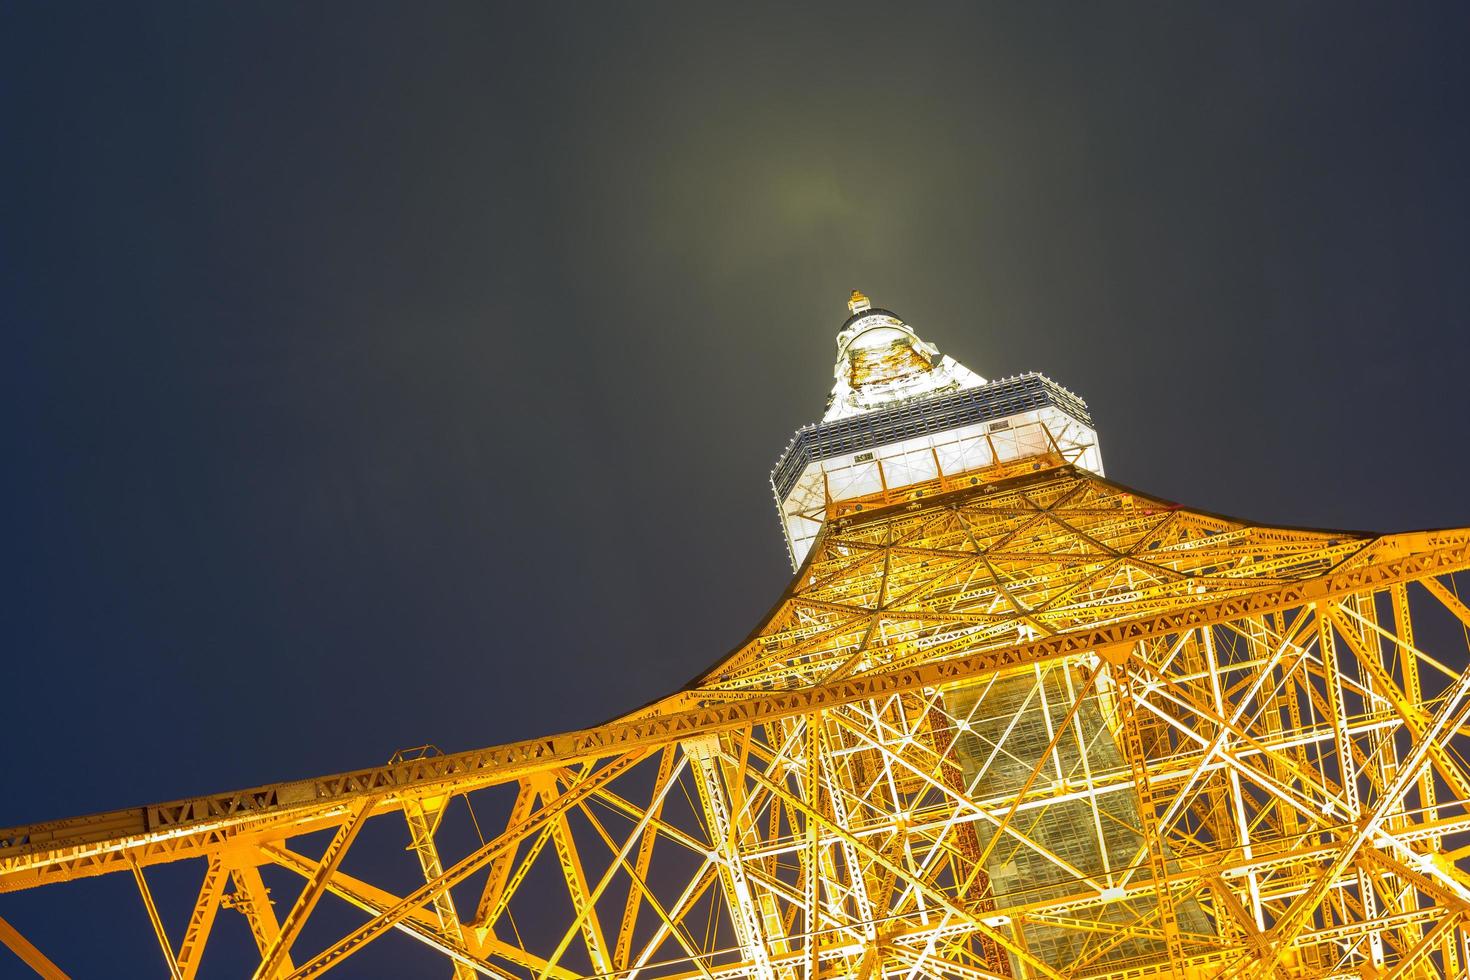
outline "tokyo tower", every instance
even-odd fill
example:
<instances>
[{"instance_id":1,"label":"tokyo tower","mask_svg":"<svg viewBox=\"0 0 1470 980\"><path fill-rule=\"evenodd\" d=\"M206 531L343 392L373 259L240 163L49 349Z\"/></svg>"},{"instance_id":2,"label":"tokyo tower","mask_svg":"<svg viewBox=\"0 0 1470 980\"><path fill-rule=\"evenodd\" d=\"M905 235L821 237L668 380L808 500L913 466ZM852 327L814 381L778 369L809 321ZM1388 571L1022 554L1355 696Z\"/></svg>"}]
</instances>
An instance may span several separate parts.
<instances>
[{"instance_id":1,"label":"tokyo tower","mask_svg":"<svg viewBox=\"0 0 1470 980\"><path fill-rule=\"evenodd\" d=\"M116 873L135 883L126 915L152 925L158 956L137 968L176 978L375 976L374 959L393 942L419 951L422 976L722 980L1109 978L1387 980L1470 977L1470 614L1454 576L1470 566L1470 529L1381 534L1275 527L1193 509L1105 479L1094 422L1081 398L1039 373L988 381L922 340L909 325L855 291L837 339L834 381L824 418L797 431L770 477L795 577L750 636L683 689L597 727L449 755L424 747L369 769L0 830L0 942L43 977L64 977L65 950L41 950L27 941L24 892ZM156 901L164 864L198 882L192 909Z\"/></svg>"}]
</instances>

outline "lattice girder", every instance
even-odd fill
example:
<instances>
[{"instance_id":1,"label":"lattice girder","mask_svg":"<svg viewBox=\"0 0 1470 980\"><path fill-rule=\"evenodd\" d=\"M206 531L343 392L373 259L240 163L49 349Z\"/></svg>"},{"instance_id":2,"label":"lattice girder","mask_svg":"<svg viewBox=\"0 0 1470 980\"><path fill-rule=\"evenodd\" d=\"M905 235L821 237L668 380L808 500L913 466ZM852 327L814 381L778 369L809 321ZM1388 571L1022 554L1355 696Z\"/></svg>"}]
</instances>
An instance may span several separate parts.
<instances>
[{"instance_id":1,"label":"lattice girder","mask_svg":"<svg viewBox=\"0 0 1470 980\"><path fill-rule=\"evenodd\" d=\"M1470 529L1383 536L1268 527L1182 508L1066 466L831 519L787 592L753 635L686 689L597 728L471 752L406 759L376 769L0 831L0 893L134 869L147 895L147 868L192 859L204 880L192 909L161 909L162 972L196 973L211 937L233 927L255 935L259 976L316 977L397 931L443 962L443 974L513 977L1220 977L1457 977L1467 968L1470 819L1470 674L1465 668L1470 612L1457 595L1455 573L1470 566ZM373 884L362 828L395 819L415 886ZM298 941L303 923L327 902L352 912L359 924L322 949ZM0 910L23 926L24 896L9 895Z\"/></svg>"}]
</instances>

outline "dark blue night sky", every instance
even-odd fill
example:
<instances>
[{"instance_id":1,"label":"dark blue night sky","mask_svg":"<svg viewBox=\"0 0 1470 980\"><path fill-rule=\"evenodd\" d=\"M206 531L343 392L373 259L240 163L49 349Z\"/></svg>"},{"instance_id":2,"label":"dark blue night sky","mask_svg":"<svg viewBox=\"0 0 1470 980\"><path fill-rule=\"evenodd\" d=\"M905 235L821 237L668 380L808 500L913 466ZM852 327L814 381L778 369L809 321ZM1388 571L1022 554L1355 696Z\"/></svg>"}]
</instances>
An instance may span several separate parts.
<instances>
[{"instance_id":1,"label":"dark blue night sky","mask_svg":"<svg viewBox=\"0 0 1470 980\"><path fill-rule=\"evenodd\" d=\"M766 476L793 429L820 415L848 290L858 286L948 353L990 378L1041 369L1090 401L1111 478L1207 509L1279 523L1389 530L1470 524L1466 389L1470 298L1470 6L1425 4L769 6L451 4L153 5L6 4L0 7L0 428L3 555L0 826L378 764L406 745L470 748L591 724L671 690L739 641L784 587L788 571ZM0 899L0 911L78 977L160 976L161 960L131 881L115 878ZM196 886L158 874L176 922ZM0 978L22 969L0 949Z\"/></svg>"}]
</instances>

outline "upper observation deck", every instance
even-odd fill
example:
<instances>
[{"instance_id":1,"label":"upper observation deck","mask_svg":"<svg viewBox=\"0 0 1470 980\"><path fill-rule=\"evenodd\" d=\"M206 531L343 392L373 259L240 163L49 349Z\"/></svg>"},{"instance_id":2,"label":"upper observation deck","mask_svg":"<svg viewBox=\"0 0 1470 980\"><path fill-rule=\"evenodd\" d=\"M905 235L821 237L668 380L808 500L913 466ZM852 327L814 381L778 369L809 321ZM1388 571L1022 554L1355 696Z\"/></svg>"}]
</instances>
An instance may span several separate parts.
<instances>
[{"instance_id":1,"label":"upper observation deck","mask_svg":"<svg viewBox=\"0 0 1470 980\"><path fill-rule=\"evenodd\" d=\"M873 307L867 298L855 290L848 304L850 314L838 333L833 387L822 421L799 428L770 476L793 567L801 564L827 519L867 507L887 505L1044 466L1071 463L1101 476L1103 469L1091 416L1083 399L1040 373L1029 373L990 382L926 342L893 312Z\"/></svg>"}]
</instances>

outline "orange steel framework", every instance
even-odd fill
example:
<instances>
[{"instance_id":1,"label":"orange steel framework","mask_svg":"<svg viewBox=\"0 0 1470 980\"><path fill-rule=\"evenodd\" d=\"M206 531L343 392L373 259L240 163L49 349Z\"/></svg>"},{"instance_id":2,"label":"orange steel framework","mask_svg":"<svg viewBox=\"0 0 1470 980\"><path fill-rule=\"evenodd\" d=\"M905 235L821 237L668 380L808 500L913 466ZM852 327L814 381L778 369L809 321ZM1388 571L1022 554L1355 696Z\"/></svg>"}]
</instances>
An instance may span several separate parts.
<instances>
[{"instance_id":1,"label":"orange steel framework","mask_svg":"<svg viewBox=\"0 0 1470 980\"><path fill-rule=\"evenodd\" d=\"M194 977L225 905L245 920L260 950L254 976L316 977L395 929L419 941L460 977L1454 977L1466 975L1470 778L1462 754L1470 728L1470 671L1462 670L1469 615L1451 576L1470 565L1470 529L1375 536L1257 526L1180 507L1064 466L834 520L767 621L743 644L686 690L597 728L465 753L400 759L381 768L0 831L0 892L119 872L135 876L172 976ZM374 886L342 868L364 823L402 819L424 884L404 895ZM1062 693L1038 715L1051 731L1020 777L986 709L1003 690L1007 711ZM203 873L197 905L184 923L161 923L147 888L147 868L189 860ZM1057 854L1035 831L1054 809L1079 806L1102 861ZM455 796L470 796L490 837L464 854L437 850L435 828ZM321 950L301 951L294 940L323 900L355 907L362 924ZM985 869L1016 853L1040 858L1066 886L995 890ZM8 926L0 937L43 975L61 974ZM291 871L303 884L266 896L261 867ZM1132 815L1124 849L1100 847L1120 812ZM1079 752L1088 718L1116 752ZM555 924L543 946L517 939L530 922ZM1009 759L1011 778L987 779L984 756ZM1426 617L1444 644L1436 657L1419 635ZM327 829L331 840L306 852L295 839ZM1067 959L1031 951L1038 936Z\"/></svg>"},{"instance_id":2,"label":"orange steel framework","mask_svg":"<svg viewBox=\"0 0 1470 980\"><path fill-rule=\"evenodd\" d=\"M963 481L834 509L786 593L749 638L686 689L598 727L458 754L408 753L379 768L0 830L0 892L16 892L115 872L133 877L160 947L159 973L189 979L202 969L262 977L313 978L347 962L370 968L376 940L395 932L422 945L428 974L509 978L1118 978L1409 978L1470 976L1470 770L1464 759L1470 728L1469 612L1453 576L1470 566L1470 529L1379 535L1262 526L1164 502L1044 454ZM389 888L353 873L364 828L391 823L417 886ZM150 870L186 861L201 879L193 911L168 922L151 896ZM211 935L246 927L259 954L247 965L209 959ZM356 918L325 944L300 942L304 926L329 905ZM65 974L2 919L0 940L44 977ZM483 835L467 844L439 831L464 798Z\"/></svg>"}]
</instances>

